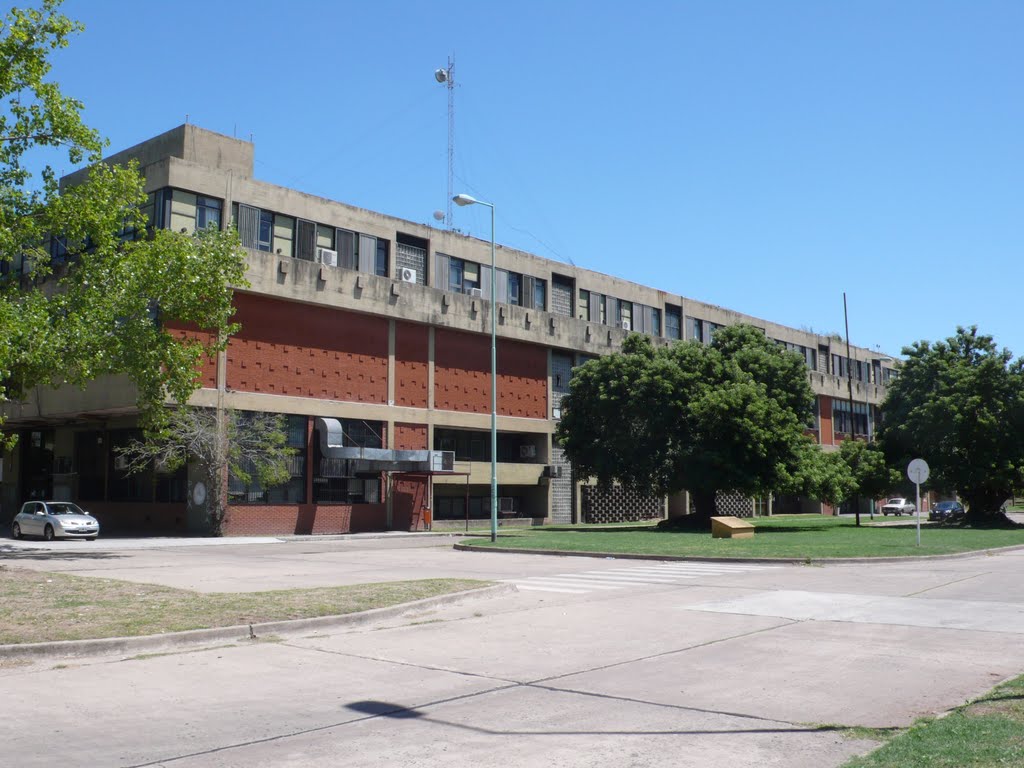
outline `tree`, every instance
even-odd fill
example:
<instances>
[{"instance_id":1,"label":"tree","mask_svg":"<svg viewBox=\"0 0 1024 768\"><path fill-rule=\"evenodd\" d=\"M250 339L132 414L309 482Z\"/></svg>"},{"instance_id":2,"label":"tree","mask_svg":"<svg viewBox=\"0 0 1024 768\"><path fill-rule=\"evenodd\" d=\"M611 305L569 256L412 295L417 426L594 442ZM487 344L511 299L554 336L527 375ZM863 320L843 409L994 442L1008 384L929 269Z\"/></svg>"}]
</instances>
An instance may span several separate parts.
<instances>
[{"instance_id":1,"label":"tree","mask_svg":"<svg viewBox=\"0 0 1024 768\"><path fill-rule=\"evenodd\" d=\"M900 472L892 467L886 460L885 454L877 443L849 439L842 442L838 453L850 472L853 488L850 497L865 497L871 499L877 499L888 494L901 483L902 477Z\"/></svg>"},{"instance_id":2,"label":"tree","mask_svg":"<svg viewBox=\"0 0 1024 768\"><path fill-rule=\"evenodd\" d=\"M856 482L850 468L840 451L825 452L808 437L800 447L798 461L789 478L776 488L778 492L814 498L834 507L856 494Z\"/></svg>"},{"instance_id":3,"label":"tree","mask_svg":"<svg viewBox=\"0 0 1024 768\"><path fill-rule=\"evenodd\" d=\"M914 457L925 458L931 470L930 485L957 490L966 503L971 524L990 522L998 515L1002 503L1024 479L1024 361L1013 360L1010 350L997 348L992 337L978 333L976 325L966 329L958 326L956 335L932 344L924 340L902 350L906 360L883 405L879 438L890 461L902 467Z\"/></svg>"},{"instance_id":4,"label":"tree","mask_svg":"<svg viewBox=\"0 0 1024 768\"><path fill-rule=\"evenodd\" d=\"M190 461L197 462L203 474L203 481L208 490L207 503L210 531L214 535L220 535L227 510L227 480L229 475L246 485L254 479L263 487L270 487L287 481L291 476L289 460L296 451L286 446L287 438L283 416L264 412L242 413L232 409L195 408L185 406L166 410L167 417L159 428L150 432L144 439L132 441L119 453L128 460L129 473L145 471L157 463L168 471L174 471Z\"/></svg>"},{"instance_id":5,"label":"tree","mask_svg":"<svg viewBox=\"0 0 1024 768\"><path fill-rule=\"evenodd\" d=\"M166 231L148 232L140 207L146 200L137 168L109 166L100 162L104 141L81 121L82 103L62 94L57 84L47 81L52 51L66 47L70 36L83 28L58 12L59 0L44 0L38 9L8 11L0 30L0 166L0 266L8 266L0 282L0 402L23 399L35 386L55 386L65 382L83 386L104 374L125 374L136 384L142 422L158 428L164 417L167 397L184 404L199 385L197 363L224 347L232 327L232 286L244 286L245 259L234 232L206 231L194 236ZM83 182L61 190L53 167L43 159L62 156L71 164L88 163L89 171ZM167 324L207 331L187 336L169 329Z\"/></svg>"},{"instance_id":6,"label":"tree","mask_svg":"<svg viewBox=\"0 0 1024 768\"><path fill-rule=\"evenodd\" d=\"M704 526L715 511L715 493L728 490L757 496L788 482L801 458L813 397L802 358L781 348L753 326L737 325L718 329L709 346L690 341L656 349L648 337L636 334L627 337L621 352L592 360L574 371L556 435L579 476L594 477L603 488L615 483L646 495L661 495L688 489L695 499L698 522Z\"/></svg>"}]
</instances>

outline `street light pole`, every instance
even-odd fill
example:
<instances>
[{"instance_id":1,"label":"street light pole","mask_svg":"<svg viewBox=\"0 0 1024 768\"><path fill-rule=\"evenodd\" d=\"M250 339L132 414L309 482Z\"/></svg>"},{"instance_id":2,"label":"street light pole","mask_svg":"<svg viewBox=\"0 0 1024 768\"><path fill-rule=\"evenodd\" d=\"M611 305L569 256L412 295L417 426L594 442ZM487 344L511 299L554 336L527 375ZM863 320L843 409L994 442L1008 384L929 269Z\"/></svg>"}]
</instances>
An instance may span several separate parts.
<instances>
[{"instance_id":1,"label":"street light pole","mask_svg":"<svg viewBox=\"0 0 1024 768\"><path fill-rule=\"evenodd\" d=\"M843 292L844 308L844 319L846 335L847 367L847 373L849 393L849 406L850 410L849 417L849 439L855 440L853 387L852 378L852 360L850 354L850 347L846 292ZM859 497L854 496L854 501L856 526L860 527Z\"/></svg>"},{"instance_id":2,"label":"street light pole","mask_svg":"<svg viewBox=\"0 0 1024 768\"><path fill-rule=\"evenodd\" d=\"M451 199L459 206L477 204L489 207L491 215L491 277L490 281L491 345L491 474L490 482L491 488L491 542L496 541L497 533L497 402L496 332L496 284L497 280L495 258L495 208L493 204L478 200L469 195L459 194Z\"/></svg>"}]
</instances>

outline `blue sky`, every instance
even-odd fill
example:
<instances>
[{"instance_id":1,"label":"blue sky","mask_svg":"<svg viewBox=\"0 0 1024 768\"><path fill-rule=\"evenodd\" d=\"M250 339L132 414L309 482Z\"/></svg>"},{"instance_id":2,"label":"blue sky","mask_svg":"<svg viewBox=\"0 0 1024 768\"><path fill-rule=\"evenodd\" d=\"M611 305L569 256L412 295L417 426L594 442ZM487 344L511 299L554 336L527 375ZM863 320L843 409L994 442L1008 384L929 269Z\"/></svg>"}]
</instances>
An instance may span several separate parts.
<instances>
[{"instance_id":1,"label":"blue sky","mask_svg":"<svg viewBox=\"0 0 1024 768\"><path fill-rule=\"evenodd\" d=\"M257 178L408 219L433 225L432 211L445 208L447 183L447 92L432 75L455 55L455 189L496 204L498 242L792 326L843 332L843 291L847 291L852 343L894 353L913 340L942 338L972 323L1024 356L1024 325L1018 319L1024 231L1024 3L996 0L861 2L734 1L609 3L548 0L466 4L413 2L148 2L68 0L63 10L88 28L55 58L54 79L86 105L86 119L120 149L185 122L255 141ZM455 227L485 239L490 235L486 208L455 208Z\"/></svg>"}]
</instances>

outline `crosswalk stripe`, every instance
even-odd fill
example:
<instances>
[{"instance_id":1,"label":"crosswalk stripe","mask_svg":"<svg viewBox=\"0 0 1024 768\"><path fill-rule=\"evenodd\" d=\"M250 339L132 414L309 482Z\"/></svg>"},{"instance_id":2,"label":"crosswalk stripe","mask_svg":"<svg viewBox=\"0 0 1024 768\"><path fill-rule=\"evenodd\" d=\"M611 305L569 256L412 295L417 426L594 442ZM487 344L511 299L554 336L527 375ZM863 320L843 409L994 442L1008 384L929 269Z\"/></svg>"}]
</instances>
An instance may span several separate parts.
<instances>
[{"instance_id":1,"label":"crosswalk stripe","mask_svg":"<svg viewBox=\"0 0 1024 768\"><path fill-rule=\"evenodd\" d=\"M733 574L742 574L773 569L779 567L770 565L715 563L688 563L664 563L632 566L580 572L508 579L503 580L523 590L557 592L568 594L582 594L594 590L614 590L632 586L655 585L669 585L692 579Z\"/></svg>"}]
</instances>

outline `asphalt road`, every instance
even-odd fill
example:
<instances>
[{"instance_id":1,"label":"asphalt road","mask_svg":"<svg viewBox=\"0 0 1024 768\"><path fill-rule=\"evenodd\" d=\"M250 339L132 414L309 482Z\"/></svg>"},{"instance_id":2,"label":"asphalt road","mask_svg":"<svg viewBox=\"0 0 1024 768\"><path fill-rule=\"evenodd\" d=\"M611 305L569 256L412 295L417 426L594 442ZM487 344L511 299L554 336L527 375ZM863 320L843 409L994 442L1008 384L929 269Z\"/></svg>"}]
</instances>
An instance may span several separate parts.
<instances>
[{"instance_id":1,"label":"asphalt road","mask_svg":"<svg viewBox=\"0 0 1024 768\"><path fill-rule=\"evenodd\" d=\"M21 766L693 766L835 766L875 745L847 734L841 726L895 727L947 710L1024 671L1024 600L1016 586L1024 575L1024 552L894 564L815 566L691 565L585 558L454 552L449 538L278 542L142 548L120 542L63 542L38 548L4 545L0 563L214 591L262 589L439 576L510 580L520 591L365 626L137 658L106 657L0 664L2 764Z\"/></svg>"}]
</instances>

